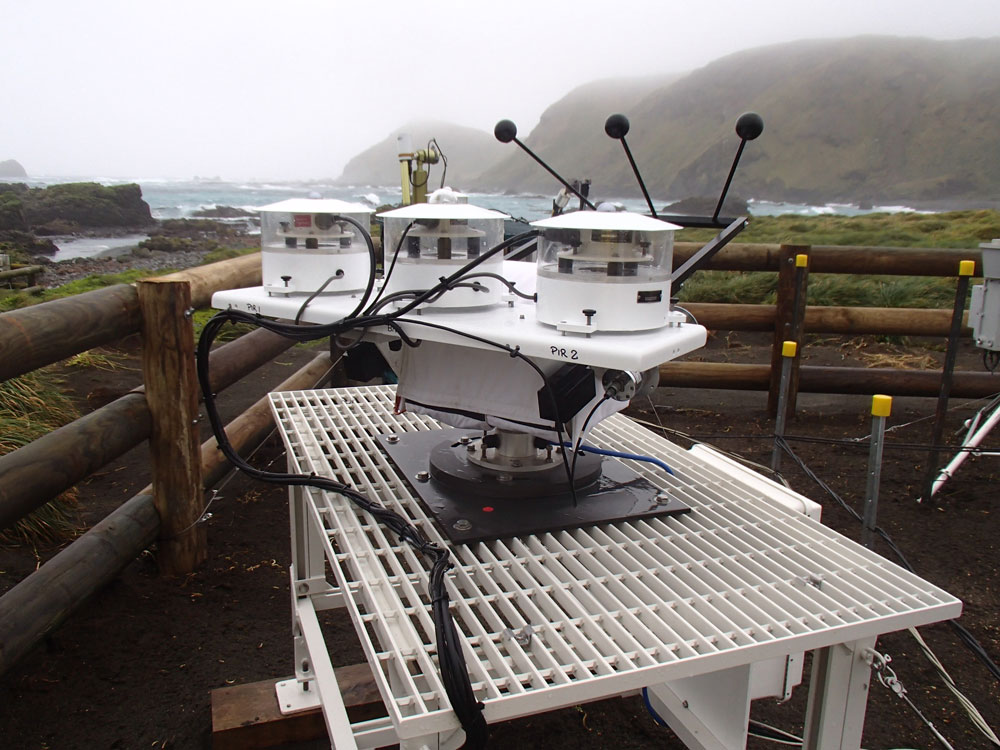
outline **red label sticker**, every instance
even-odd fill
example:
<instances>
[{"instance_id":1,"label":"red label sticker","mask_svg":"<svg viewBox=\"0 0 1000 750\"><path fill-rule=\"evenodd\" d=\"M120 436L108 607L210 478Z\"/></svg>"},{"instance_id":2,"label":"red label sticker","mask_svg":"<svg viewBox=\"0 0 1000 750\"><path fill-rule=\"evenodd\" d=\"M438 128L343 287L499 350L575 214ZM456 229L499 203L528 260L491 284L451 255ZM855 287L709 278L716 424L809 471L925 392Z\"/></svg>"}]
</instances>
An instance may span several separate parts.
<instances>
[{"instance_id":1,"label":"red label sticker","mask_svg":"<svg viewBox=\"0 0 1000 750\"><path fill-rule=\"evenodd\" d=\"M307 228L311 227L312 223L312 216L308 214L301 214L299 215L294 215L294 226L297 228Z\"/></svg>"}]
</instances>

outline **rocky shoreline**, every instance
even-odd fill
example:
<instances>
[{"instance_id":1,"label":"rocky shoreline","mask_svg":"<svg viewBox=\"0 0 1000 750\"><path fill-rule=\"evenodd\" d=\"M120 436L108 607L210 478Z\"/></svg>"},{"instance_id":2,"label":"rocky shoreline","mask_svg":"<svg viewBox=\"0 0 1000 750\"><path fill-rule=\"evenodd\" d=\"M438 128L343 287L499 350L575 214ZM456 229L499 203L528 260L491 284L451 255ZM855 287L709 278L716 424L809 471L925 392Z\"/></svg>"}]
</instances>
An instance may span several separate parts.
<instances>
[{"instance_id":1,"label":"rocky shoreline","mask_svg":"<svg viewBox=\"0 0 1000 750\"><path fill-rule=\"evenodd\" d=\"M202 264L209 250L196 250L168 252L159 251L143 253L134 252L114 257L89 257L75 258L62 261L40 260L45 270L38 283L46 287L56 287L92 275L114 274L135 269L153 272L168 270L180 270Z\"/></svg>"}]
</instances>

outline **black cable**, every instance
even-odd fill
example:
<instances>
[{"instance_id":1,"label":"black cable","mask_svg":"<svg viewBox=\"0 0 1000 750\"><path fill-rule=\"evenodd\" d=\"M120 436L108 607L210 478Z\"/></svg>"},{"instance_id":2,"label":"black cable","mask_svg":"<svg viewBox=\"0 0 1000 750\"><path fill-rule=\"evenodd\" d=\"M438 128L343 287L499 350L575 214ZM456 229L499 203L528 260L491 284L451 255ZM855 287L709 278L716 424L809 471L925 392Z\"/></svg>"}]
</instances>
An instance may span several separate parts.
<instances>
[{"instance_id":1,"label":"black cable","mask_svg":"<svg viewBox=\"0 0 1000 750\"><path fill-rule=\"evenodd\" d=\"M433 144L441 158L443 167L440 186L443 190L445 183L448 162L445 154L436 139L437 138L431 138L428 142L428 152L430 149L430 145Z\"/></svg>"},{"instance_id":2,"label":"black cable","mask_svg":"<svg viewBox=\"0 0 1000 750\"><path fill-rule=\"evenodd\" d=\"M510 292L525 300L532 301L537 301L537 294L528 294L520 291L515 288L516 283L507 279L499 274L490 272L478 272L480 273L466 275L462 277L462 281L472 278L486 277L498 280L506 286Z\"/></svg>"},{"instance_id":3,"label":"black cable","mask_svg":"<svg viewBox=\"0 0 1000 750\"><path fill-rule=\"evenodd\" d=\"M319 294L321 294L332 281L338 278L342 278L344 274L339 268L337 273L329 277L318 289L311 293L309 297L302 303L294 319L296 325L300 324L301 317L308 306Z\"/></svg>"},{"instance_id":4,"label":"black cable","mask_svg":"<svg viewBox=\"0 0 1000 750\"><path fill-rule=\"evenodd\" d=\"M575 480L575 470L578 456L580 452L580 448L588 425L591 419L599 408L611 398L606 392L603 397L593 406L587 415L580 429L579 436L573 448L573 456L569 476L570 485L572 486ZM576 499L574 495L574 508L576 504Z\"/></svg>"},{"instance_id":5,"label":"black cable","mask_svg":"<svg viewBox=\"0 0 1000 750\"><path fill-rule=\"evenodd\" d=\"M226 322L248 322L298 341L307 341L340 334L354 329L386 324L410 345L416 345L394 321L401 313L382 316L356 317L367 302L374 284L374 250L370 237L360 225L346 217L340 217L360 228L368 243L373 266L367 290L357 308L347 318L324 325L304 326L277 322L232 309L218 312L203 329L197 348L197 373L204 395L205 410L221 451L234 467L261 481L289 486L308 486L342 495L367 512L431 561L430 588L440 670L448 698L466 734L465 748L483 748L488 736L488 727L482 714L482 704L476 701L455 624L449 609L449 598L444 575L451 566L449 551L428 541L409 521L393 511L371 500L350 486L331 479L318 476L261 471L248 464L232 447L220 418L211 389L208 354L219 331ZM420 296L421 300L441 294L455 278L445 279ZM488 257L507 248L505 242L483 254ZM453 276L458 276L479 263L469 263ZM535 364L525 358L530 365L540 372ZM546 387L554 399L546 379Z\"/></svg>"},{"instance_id":6,"label":"black cable","mask_svg":"<svg viewBox=\"0 0 1000 750\"><path fill-rule=\"evenodd\" d=\"M379 292L371 306L374 306L385 292L395 266L404 241L412 228L416 224L412 220L404 229L396 245L391 262L388 269L383 275L383 284Z\"/></svg>"},{"instance_id":7,"label":"black cable","mask_svg":"<svg viewBox=\"0 0 1000 750\"><path fill-rule=\"evenodd\" d=\"M984 665L996 680L1000 682L1000 667L993 660L973 635L963 625L952 619L945 622L951 627L962 642ZM811 470L792 450L782 437L776 437L775 439L784 452L789 455L803 472L832 498L859 523L863 523L862 516ZM898 559L901 565L910 572L916 574L915 570L886 531L880 527L876 527L872 530L882 539Z\"/></svg>"}]
</instances>

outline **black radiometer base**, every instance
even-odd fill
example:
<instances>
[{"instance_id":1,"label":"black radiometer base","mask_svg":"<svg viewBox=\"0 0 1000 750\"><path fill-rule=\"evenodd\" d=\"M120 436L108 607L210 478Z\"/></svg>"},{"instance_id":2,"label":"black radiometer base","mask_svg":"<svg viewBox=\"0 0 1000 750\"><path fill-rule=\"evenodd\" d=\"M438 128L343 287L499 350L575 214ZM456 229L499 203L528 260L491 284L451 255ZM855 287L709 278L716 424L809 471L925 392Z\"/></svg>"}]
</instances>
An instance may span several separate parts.
<instances>
[{"instance_id":1,"label":"black radiometer base","mask_svg":"<svg viewBox=\"0 0 1000 750\"><path fill-rule=\"evenodd\" d=\"M430 455L436 451L452 449L455 461L464 462L470 473L476 470L466 459L459 441L464 435L474 439L480 434L466 429L451 428L447 429L378 436L378 441L415 491L447 537L454 543L469 543L576 528L586 526L689 512L691 507L661 490L617 459L607 457L600 460L600 477L585 487L577 489L577 503L565 492L545 497L497 497L495 493L450 487L431 476ZM591 462L599 458L590 455Z\"/></svg>"}]
</instances>

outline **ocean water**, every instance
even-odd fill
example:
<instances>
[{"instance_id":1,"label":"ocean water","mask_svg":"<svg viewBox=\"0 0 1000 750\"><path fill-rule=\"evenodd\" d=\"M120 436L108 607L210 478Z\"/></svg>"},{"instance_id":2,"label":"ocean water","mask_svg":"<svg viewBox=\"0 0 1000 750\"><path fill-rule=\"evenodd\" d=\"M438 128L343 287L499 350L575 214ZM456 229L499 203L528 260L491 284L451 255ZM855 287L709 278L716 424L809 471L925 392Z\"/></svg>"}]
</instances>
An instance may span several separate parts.
<instances>
[{"instance_id":1,"label":"ocean water","mask_svg":"<svg viewBox=\"0 0 1000 750\"><path fill-rule=\"evenodd\" d=\"M91 181L109 185L135 182L139 184L154 217L158 219L185 218L200 210L224 205L248 210L292 197L307 197L313 194L323 197L365 203L373 207L401 201L400 186L341 185L323 181L255 182L208 179L177 180L143 177L122 179L97 176L52 176L19 180L35 187L67 182ZM557 191L554 185L552 195L469 193L470 202L507 213L513 217L532 221L550 215L552 200ZM810 205L764 201L750 201L750 210L753 215L771 215L792 214L807 216L838 214L851 216L875 212L905 212L914 210L904 206L875 206L866 210L851 204ZM70 238L53 238L60 250L54 259L121 254L143 239L144 235L131 235L127 237L74 239ZM629 210L646 212L646 204L641 198L615 199ZM652 200L657 207L671 203L674 199L667 197Z\"/></svg>"}]
</instances>

